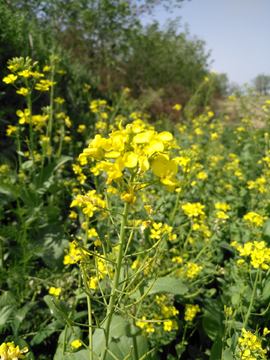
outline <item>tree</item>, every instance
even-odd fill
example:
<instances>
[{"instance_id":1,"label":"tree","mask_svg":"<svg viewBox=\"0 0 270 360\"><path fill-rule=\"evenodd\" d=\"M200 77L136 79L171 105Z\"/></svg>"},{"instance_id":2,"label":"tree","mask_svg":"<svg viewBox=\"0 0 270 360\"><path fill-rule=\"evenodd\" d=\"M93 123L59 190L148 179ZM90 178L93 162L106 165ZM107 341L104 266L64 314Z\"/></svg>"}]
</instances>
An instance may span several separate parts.
<instances>
[{"instance_id":1,"label":"tree","mask_svg":"<svg viewBox=\"0 0 270 360\"><path fill-rule=\"evenodd\" d=\"M265 74L260 74L253 80L252 81L254 85L255 89L255 91L259 93L261 95L267 95L268 91L268 90L270 87L270 76L264 75Z\"/></svg>"}]
</instances>

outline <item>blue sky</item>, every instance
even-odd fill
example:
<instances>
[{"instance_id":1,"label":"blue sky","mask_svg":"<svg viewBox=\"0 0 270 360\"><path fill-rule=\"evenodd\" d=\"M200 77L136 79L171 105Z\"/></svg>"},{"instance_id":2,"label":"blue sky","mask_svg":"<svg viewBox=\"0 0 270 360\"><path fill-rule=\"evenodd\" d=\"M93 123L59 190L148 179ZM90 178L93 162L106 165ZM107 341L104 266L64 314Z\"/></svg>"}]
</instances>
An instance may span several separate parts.
<instances>
[{"instance_id":1,"label":"blue sky","mask_svg":"<svg viewBox=\"0 0 270 360\"><path fill-rule=\"evenodd\" d=\"M195 35L206 42L206 49L211 50L211 60L214 60L211 66L211 70L215 70L221 73L227 73L230 82L235 82L242 86L246 81L248 83L259 74L270 75L270 0L193 0L189 1L185 0L182 4L182 8L173 10L173 13L167 13L164 9L160 7L156 9L152 16L145 16L141 19L143 24L149 23L155 18L161 25L165 24L166 19L181 16L181 27L178 31L184 30L184 25L188 24L189 30L191 35Z\"/></svg>"}]
</instances>

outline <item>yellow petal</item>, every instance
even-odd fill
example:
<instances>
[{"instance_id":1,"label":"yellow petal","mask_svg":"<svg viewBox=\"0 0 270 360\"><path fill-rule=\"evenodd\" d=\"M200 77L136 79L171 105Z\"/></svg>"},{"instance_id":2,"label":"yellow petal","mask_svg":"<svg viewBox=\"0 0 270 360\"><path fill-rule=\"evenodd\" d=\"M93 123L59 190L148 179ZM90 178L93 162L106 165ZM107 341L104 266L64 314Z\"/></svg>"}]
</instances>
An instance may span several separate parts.
<instances>
[{"instance_id":1,"label":"yellow petal","mask_svg":"<svg viewBox=\"0 0 270 360\"><path fill-rule=\"evenodd\" d=\"M156 136L162 141L171 141L173 139L173 135L169 132L165 131L160 133Z\"/></svg>"},{"instance_id":2,"label":"yellow petal","mask_svg":"<svg viewBox=\"0 0 270 360\"><path fill-rule=\"evenodd\" d=\"M111 152L105 154L105 157L108 158L118 158L121 154L119 152L115 151L111 151Z\"/></svg>"},{"instance_id":3,"label":"yellow petal","mask_svg":"<svg viewBox=\"0 0 270 360\"><path fill-rule=\"evenodd\" d=\"M149 141L152 134L153 133L147 132L143 132L145 133L141 133L137 135L133 138L133 141L136 143L145 143Z\"/></svg>"},{"instance_id":4,"label":"yellow petal","mask_svg":"<svg viewBox=\"0 0 270 360\"><path fill-rule=\"evenodd\" d=\"M133 168L137 165L138 159L138 155L133 152L126 152L123 157L123 162L125 166L129 168Z\"/></svg>"},{"instance_id":5,"label":"yellow petal","mask_svg":"<svg viewBox=\"0 0 270 360\"><path fill-rule=\"evenodd\" d=\"M141 170L142 171L144 172L148 170L150 166L148 159L144 156L139 156L139 166Z\"/></svg>"}]
</instances>

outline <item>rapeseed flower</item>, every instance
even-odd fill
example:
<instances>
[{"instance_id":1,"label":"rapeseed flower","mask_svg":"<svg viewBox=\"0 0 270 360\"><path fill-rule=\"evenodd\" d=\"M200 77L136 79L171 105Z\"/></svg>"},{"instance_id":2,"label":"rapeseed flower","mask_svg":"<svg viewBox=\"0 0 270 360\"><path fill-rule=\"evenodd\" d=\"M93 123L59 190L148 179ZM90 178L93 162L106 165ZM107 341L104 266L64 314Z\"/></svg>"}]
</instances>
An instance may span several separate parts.
<instances>
[{"instance_id":1,"label":"rapeseed flower","mask_svg":"<svg viewBox=\"0 0 270 360\"><path fill-rule=\"evenodd\" d=\"M251 264L254 268L259 268L260 266L263 270L267 270L269 269L270 257L270 248L265 247L265 242L263 241L260 242L254 241L254 243L249 242L245 243L243 247L240 244L238 247L236 242L234 242L230 245L234 247L236 246L240 256L249 256L251 260L250 262ZM236 263L240 264L244 263L244 262L243 258Z\"/></svg>"},{"instance_id":2,"label":"rapeseed flower","mask_svg":"<svg viewBox=\"0 0 270 360\"><path fill-rule=\"evenodd\" d=\"M188 203L184 205L182 205L182 209L184 210L185 215L187 215L189 217L198 217L200 215L205 215L204 211L202 210L206 207L205 206L200 204L200 203Z\"/></svg>"},{"instance_id":3,"label":"rapeseed flower","mask_svg":"<svg viewBox=\"0 0 270 360\"><path fill-rule=\"evenodd\" d=\"M240 350L239 355L241 359L245 360L249 360L258 359L258 357L267 360L266 356L267 350L263 350L259 339L256 335L249 331L246 331L243 327L242 329L242 335L238 340L238 345Z\"/></svg>"},{"instance_id":4,"label":"rapeseed flower","mask_svg":"<svg viewBox=\"0 0 270 360\"><path fill-rule=\"evenodd\" d=\"M78 348L83 344L78 340L74 340L76 341L71 342L71 346L72 346L77 349Z\"/></svg>"},{"instance_id":5,"label":"rapeseed flower","mask_svg":"<svg viewBox=\"0 0 270 360\"><path fill-rule=\"evenodd\" d=\"M4 77L2 81L6 83L7 84L12 84L17 80L18 76L11 74L10 74L6 77Z\"/></svg>"},{"instance_id":6,"label":"rapeseed flower","mask_svg":"<svg viewBox=\"0 0 270 360\"><path fill-rule=\"evenodd\" d=\"M23 113L21 110L17 110L16 115L17 113L17 117L18 115L20 119L19 118L19 123L22 124L26 123L30 123L31 120L30 119L29 114L30 116L30 111L29 109L25 109Z\"/></svg>"},{"instance_id":7,"label":"rapeseed flower","mask_svg":"<svg viewBox=\"0 0 270 360\"><path fill-rule=\"evenodd\" d=\"M267 219L267 217L263 217L260 215L254 212L250 212L245 215L244 214L244 218L248 223L249 224L254 225L256 227L261 227L263 224L265 219Z\"/></svg>"},{"instance_id":8,"label":"rapeseed flower","mask_svg":"<svg viewBox=\"0 0 270 360\"><path fill-rule=\"evenodd\" d=\"M19 346L16 346L15 348L14 342L8 342L6 343L2 343L0 347L0 355L2 360L13 360L24 359L26 356L22 354L28 352L28 348L26 347L20 350Z\"/></svg>"},{"instance_id":9,"label":"rapeseed flower","mask_svg":"<svg viewBox=\"0 0 270 360\"><path fill-rule=\"evenodd\" d=\"M187 321L193 321L193 320L197 313L201 311L198 304L194 305L188 304L186 304L184 320Z\"/></svg>"},{"instance_id":10,"label":"rapeseed flower","mask_svg":"<svg viewBox=\"0 0 270 360\"><path fill-rule=\"evenodd\" d=\"M7 136L10 136L13 132L17 131L18 128L16 126L8 125L8 129L6 130L7 134Z\"/></svg>"},{"instance_id":11,"label":"rapeseed flower","mask_svg":"<svg viewBox=\"0 0 270 360\"><path fill-rule=\"evenodd\" d=\"M61 292L61 288L59 288L51 287L49 290L49 294L54 295L58 297L59 296Z\"/></svg>"}]
</instances>

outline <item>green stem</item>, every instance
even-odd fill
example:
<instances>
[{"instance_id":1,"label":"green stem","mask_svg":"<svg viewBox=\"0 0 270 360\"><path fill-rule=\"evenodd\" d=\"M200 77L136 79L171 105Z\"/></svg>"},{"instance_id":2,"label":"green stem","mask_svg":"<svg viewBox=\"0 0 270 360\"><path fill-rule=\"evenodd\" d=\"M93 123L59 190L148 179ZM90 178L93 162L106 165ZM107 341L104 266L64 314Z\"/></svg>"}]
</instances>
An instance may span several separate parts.
<instances>
[{"instance_id":1,"label":"green stem","mask_svg":"<svg viewBox=\"0 0 270 360\"><path fill-rule=\"evenodd\" d=\"M175 215L178 209L178 205L180 200L181 191L179 191L177 197L174 208L173 212L169 220L169 226L171 226L173 222Z\"/></svg>"},{"instance_id":2,"label":"green stem","mask_svg":"<svg viewBox=\"0 0 270 360\"><path fill-rule=\"evenodd\" d=\"M250 318L251 311L253 304L255 296L258 280L260 271L260 267L258 267L256 276L254 285L253 290L253 291L250 303L247 314L246 313L245 321L243 326L245 329L248 322L249 316Z\"/></svg>"},{"instance_id":3,"label":"green stem","mask_svg":"<svg viewBox=\"0 0 270 360\"><path fill-rule=\"evenodd\" d=\"M2 240L0 236L0 268L4 269L4 262L3 253Z\"/></svg>"},{"instance_id":4,"label":"green stem","mask_svg":"<svg viewBox=\"0 0 270 360\"><path fill-rule=\"evenodd\" d=\"M107 318L104 330L104 346L101 355L100 360L106 360L107 349L109 342L109 335L110 325L112 320L116 299L117 289L119 284L119 280L120 274L123 258L123 254L125 235L125 230L129 208L129 204L125 203L122 221L121 226L120 236L120 240L117 257L117 261L114 278L112 286L111 294L109 304L107 310L107 314L108 318Z\"/></svg>"},{"instance_id":5,"label":"green stem","mask_svg":"<svg viewBox=\"0 0 270 360\"><path fill-rule=\"evenodd\" d=\"M92 351L93 349L93 341L92 324L92 313L91 304L91 300L89 296L87 296L87 300L88 314L89 334L89 347ZM93 353L94 352L90 351L90 360L93 360Z\"/></svg>"},{"instance_id":6,"label":"green stem","mask_svg":"<svg viewBox=\"0 0 270 360\"><path fill-rule=\"evenodd\" d=\"M133 340L134 355L135 359L135 360L139 360L138 347L137 343L137 339L136 334L132 336ZM134 305L133 310L133 316L134 314L133 322L134 327L136 324L135 315L136 317L136 305Z\"/></svg>"},{"instance_id":7,"label":"green stem","mask_svg":"<svg viewBox=\"0 0 270 360\"><path fill-rule=\"evenodd\" d=\"M54 66L52 66L51 79L51 83L52 83L51 87L50 96L50 110L49 115L48 132L48 137L50 138L49 143L50 148L52 145L52 137L53 119L53 107L54 89L54 83L53 85L54 79ZM50 163L51 156L49 156L49 161Z\"/></svg>"},{"instance_id":8,"label":"green stem","mask_svg":"<svg viewBox=\"0 0 270 360\"><path fill-rule=\"evenodd\" d=\"M62 355L65 355L66 347L66 339L67 333L68 325L65 325L64 333L64 337L63 346Z\"/></svg>"},{"instance_id":9,"label":"green stem","mask_svg":"<svg viewBox=\"0 0 270 360\"><path fill-rule=\"evenodd\" d=\"M20 127L18 127L18 132L16 133L17 141L18 152L20 153L18 155L20 170L22 165L22 160L20 152L21 152L21 148L20 133Z\"/></svg>"},{"instance_id":10,"label":"green stem","mask_svg":"<svg viewBox=\"0 0 270 360\"><path fill-rule=\"evenodd\" d=\"M30 132L30 153L32 158L33 164L34 183L36 186L36 171L35 166L34 149L33 133L32 116L32 108L31 95L28 95L27 104L30 114L29 113L30 122L29 126Z\"/></svg>"}]
</instances>

